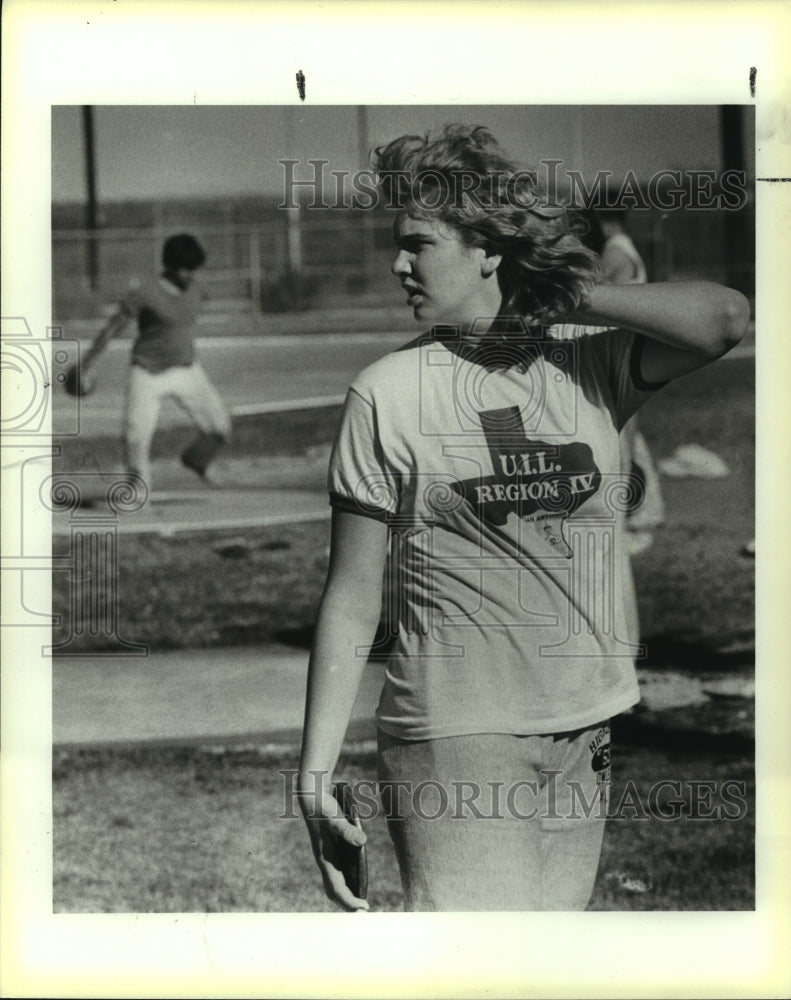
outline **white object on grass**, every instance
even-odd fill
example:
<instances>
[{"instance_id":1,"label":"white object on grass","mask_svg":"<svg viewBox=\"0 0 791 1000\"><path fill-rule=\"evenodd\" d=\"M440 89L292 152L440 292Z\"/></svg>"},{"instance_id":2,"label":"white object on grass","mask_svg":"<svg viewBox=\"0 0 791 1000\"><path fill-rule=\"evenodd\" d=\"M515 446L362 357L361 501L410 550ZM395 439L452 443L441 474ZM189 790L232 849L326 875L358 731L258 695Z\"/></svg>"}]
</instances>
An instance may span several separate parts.
<instances>
[{"instance_id":1,"label":"white object on grass","mask_svg":"<svg viewBox=\"0 0 791 1000\"><path fill-rule=\"evenodd\" d=\"M675 672L639 670L638 676L642 706L651 711L659 711L707 703L708 697L703 693L700 681Z\"/></svg>"},{"instance_id":2,"label":"white object on grass","mask_svg":"<svg viewBox=\"0 0 791 1000\"><path fill-rule=\"evenodd\" d=\"M730 472L729 467L717 454L696 443L679 446L671 456L658 462L658 467L664 475L674 478L683 478L692 477L713 479L727 476Z\"/></svg>"},{"instance_id":3,"label":"white object on grass","mask_svg":"<svg viewBox=\"0 0 791 1000\"><path fill-rule=\"evenodd\" d=\"M702 688L703 692L714 697L727 698L736 698L755 699L755 683L753 678L727 677L704 682Z\"/></svg>"}]
</instances>

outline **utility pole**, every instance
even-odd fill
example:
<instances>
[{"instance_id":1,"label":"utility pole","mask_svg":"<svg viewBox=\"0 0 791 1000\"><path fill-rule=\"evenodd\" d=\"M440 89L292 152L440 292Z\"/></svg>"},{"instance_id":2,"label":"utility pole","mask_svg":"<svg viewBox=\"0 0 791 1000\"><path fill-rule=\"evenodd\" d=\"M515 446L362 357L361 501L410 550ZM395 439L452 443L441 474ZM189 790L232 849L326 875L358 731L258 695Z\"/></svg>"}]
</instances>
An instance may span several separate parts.
<instances>
[{"instance_id":1,"label":"utility pole","mask_svg":"<svg viewBox=\"0 0 791 1000\"><path fill-rule=\"evenodd\" d=\"M295 191L296 205L285 209L286 213L284 291L284 296L291 306L297 308L301 302L302 288L301 274L303 265L302 240L303 215L301 207L301 194ZM285 159L301 159L295 155L295 148L303 148L296 140L293 118L297 111L290 106L284 106ZM300 168L304 165L299 161L296 166Z\"/></svg>"},{"instance_id":2,"label":"utility pole","mask_svg":"<svg viewBox=\"0 0 791 1000\"><path fill-rule=\"evenodd\" d=\"M369 292L373 285L375 272L375 235L374 228L375 222L373 209L363 209L362 228L362 242L363 264L365 279L365 291ZM367 110L366 106L358 106L357 111L358 140L359 148L358 153L359 169L366 169L369 165L369 138L368 133Z\"/></svg>"},{"instance_id":3,"label":"utility pole","mask_svg":"<svg viewBox=\"0 0 791 1000\"><path fill-rule=\"evenodd\" d=\"M724 228L726 263L726 284L749 296L754 296L754 281L744 266L754 257L754 233L750 231L744 209L734 210L725 209ZM739 105L722 105L720 109L720 134L722 169L727 170L745 171L743 108Z\"/></svg>"},{"instance_id":4,"label":"utility pole","mask_svg":"<svg viewBox=\"0 0 791 1000\"><path fill-rule=\"evenodd\" d=\"M97 234L98 225L97 194L95 156L95 138L93 106L82 106L82 114L85 161L87 198L86 209L86 226L89 231L89 236L87 242L87 266L90 290L96 291L98 287L99 272Z\"/></svg>"}]
</instances>

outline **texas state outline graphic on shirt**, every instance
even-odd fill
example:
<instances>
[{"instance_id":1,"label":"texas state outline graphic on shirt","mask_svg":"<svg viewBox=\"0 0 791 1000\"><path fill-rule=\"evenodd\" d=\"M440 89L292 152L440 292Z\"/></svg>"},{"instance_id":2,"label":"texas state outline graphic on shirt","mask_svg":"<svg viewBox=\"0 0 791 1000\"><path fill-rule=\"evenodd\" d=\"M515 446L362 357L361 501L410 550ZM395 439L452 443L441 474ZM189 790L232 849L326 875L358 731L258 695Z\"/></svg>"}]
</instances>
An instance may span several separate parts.
<instances>
[{"instance_id":1,"label":"texas state outline graphic on shirt","mask_svg":"<svg viewBox=\"0 0 791 1000\"><path fill-rule=\"evenodd\" d=\"M552 444L527 438L518 406L479 412L482 429L488 445L494 473L454 482L451 487L478 512L481 518L496 526L504 526L511 512L523 519L544 516L570 515L599 490L602 476L594 460L591 447L583 442Z\"/></svg>"}]
</instances>

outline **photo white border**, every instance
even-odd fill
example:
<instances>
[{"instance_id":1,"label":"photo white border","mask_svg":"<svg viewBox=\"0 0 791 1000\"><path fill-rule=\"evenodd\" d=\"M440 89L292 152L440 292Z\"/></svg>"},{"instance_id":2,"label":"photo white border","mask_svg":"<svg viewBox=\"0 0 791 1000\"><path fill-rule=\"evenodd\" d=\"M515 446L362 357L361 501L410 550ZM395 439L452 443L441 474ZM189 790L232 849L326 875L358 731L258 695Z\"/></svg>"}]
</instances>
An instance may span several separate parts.
<instances>
[{"instance_id":1,"label":"photo white border","mask_svg":"<svg viewBox=\"0 0 791 1000\"><path fill-rule=\"evenodd\" d=\"M758 592L758 910L754 913L623 913L442 916L387 914L349 915L51 915L50 663L35 653L46 640L33 629L3 630L2 758L2 966L0 992L3 996L121 997L330 996L752 997L789 995L789 753L787 646L780 639L790 597L786 513L789 508L787 397L791 183L759 181L758 188ZM50 109L52 104L299 104L294 74L304 71L310 104L749 103L749 68L756 67L757 177L791 177L791 146L789 8L784 2L586 3L400 3L139 2L108 0L104 3L9 0L3 7L2 316L24 316L37 336L50 325ZM4 526L16 514L11 477L4 484ZM41 515L40 535L49 538L49 522Z\"/></svg>"}]
</instances>

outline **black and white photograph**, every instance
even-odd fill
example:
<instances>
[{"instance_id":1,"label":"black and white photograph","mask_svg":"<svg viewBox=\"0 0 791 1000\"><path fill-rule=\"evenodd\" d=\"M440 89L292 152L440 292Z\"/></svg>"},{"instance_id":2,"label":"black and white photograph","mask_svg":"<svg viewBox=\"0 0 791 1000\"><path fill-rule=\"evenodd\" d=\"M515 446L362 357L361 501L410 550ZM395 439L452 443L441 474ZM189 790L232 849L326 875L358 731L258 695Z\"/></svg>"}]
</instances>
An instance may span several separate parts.
<instances>
[{"instance_id":1,"label":"black and white photograph","mask_svg":"<svg viewBox=\"0 0 791 1000\"><path fill-rule=\"evenodd\" d=\"M53 107L53 320L64 330L65 382L53 400L53 589L54 911L59 912L398 910L740 910L754 907L754 113L745 106L455 106L362 107ZM370 856L377 872L365 897L351 893L335 855L345 843ZM359 829L335 819L331 786L348 780L361 817ZM87 868L81 847L89 830L94 845Z\"/></svg>"},{"instance_id":2,"label":"black and white photograph","mask_svg":"<svg viewBox=\"0 0 791 1000\"><path fill-rule=\"evenodd\" d=\"M761 104L762 69L746 60L737 83L637 81L632 92L582 72L559 87L495 83L484 99L469 82L431 93L391 79L382 91L317 72L295 45L273 85L226 86L192 54L173 62L163 88L85 85L73 66L62 89L49 80L34 107L46 154L35 168L35 226L11 211L12 239L27 243L2 299L3 377L15 404L3 412L4 730L14 742L14 802L27 804L3 846L20 851L26 829L42 863L27 865L29 916L21 917L22 864L5 895L21 942L38 926L51 956L36 972L30 943L14 951L19 983L69 982L58 996L99 995L128 948L141 958L119 995L210 995L475 996L486 986L505 996L662 995L775 996L784 971L759 954L789 919L770 904L768 773L787 779L788 759L765 747L788 687L773 626L782 603L784 535L770 526L786 482L767 457L780 453L771 362L788 363L777 307L788 162L766 150L791 148L788 103ZM525 937L556 957L576 941L573 966L531 975ZM244 18L206 9L187 32L244 32ZM47 715L43 731L6 724L11 699ZM601 949L612 951L614 932L635 939L610 982ZM90 932L108 948L94 971L78 958ZM257 31L277 6L281 38L292 6L255 5ZM478 942L471 975L457 966L461 942ZM361 25L335 4L354 52ZM410 955L383 979L375 955ZM320 27L298 21L326 66ZM659 966L636 980L639 955L652 951ZM633 44L637 32L622 26L612 45ZM585 47L595 68L602 31ZM652 940L679 950L660 962ZM432 50L422 38L404 67ZM147 59L127 39L124 58ZM36 281L45 300L27 309ZM787 876L787 844L774 870Z\"/></svg>"}]
</instances>

